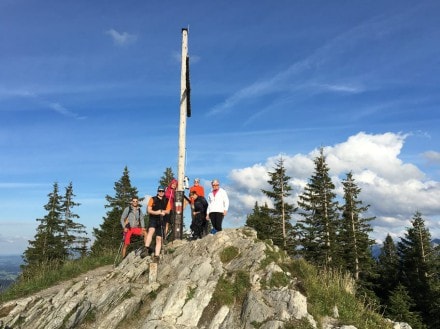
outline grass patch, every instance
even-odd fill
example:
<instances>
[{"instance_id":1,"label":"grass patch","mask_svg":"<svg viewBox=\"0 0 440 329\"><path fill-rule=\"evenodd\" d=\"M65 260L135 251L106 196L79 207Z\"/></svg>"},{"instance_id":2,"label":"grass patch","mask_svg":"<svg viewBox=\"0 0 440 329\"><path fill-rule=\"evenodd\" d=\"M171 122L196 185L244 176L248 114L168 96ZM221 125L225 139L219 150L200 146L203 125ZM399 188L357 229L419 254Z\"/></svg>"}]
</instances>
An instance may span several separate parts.
<instances>
[{"instance_id":1,"label":"grass patch","mask_svg":"<svg viewBox=\"0 0 440 329\"><path fill-rule=\"evenodd\" d=\"M239 271L235 273L234 289L235 295L237 300L243 300L246 294L251 288L250 276L249 272L243 271Z\"/></svg>"},{"instance_id":2,"label":"grass patch","mask_svg":"<svg viewBox=\"0 0 440 329\"><path fill-rule=\"evenodd\" d=\"M135 296L131 290L127 290L123 295L121 298L122 300L126 300L131 298Z\"/></svg>"},{"instance_id":3,"label":"grass patch","mask_svg":"<svg viewBox=\"0 0 440 329\"><path fill-rule=\"evenodd\" d=\"M83 273L105 265L113 264L115 254L113 250L108 252L104 252L98 256L90 256L75 260L69 260L60 265L47 263L45 264L40 264L32 269L32 275L25 276L21 275L16 282L0 295L0 303L27 296L52 286L66 280L74 278Z\"/></svg>"},{"instance_id":4,"label":"grass patch","mask_svg":"<svg viewBox=\"0 0 440 329\"><path fill-rule=\"evenodd\" d=\"M239 271L229 276L224 276L220 278L217 285L212 298L215 303L222 305L232 305L237 300L242 300L247 292L251 288L250 277L249 273L245 271Z\"/></svg>"},{"instance_id":5,"label":"grass patch","mask_svg":"<svg viewBox=\"0 0 440 329\"><path fill-rule=\"evenodd\" d=\"M203 327L212 321L212 316L218 312L222 306L226 305L231 306L235 304L241 304L251 287L250 278L250 274L245 271L237 271L237 272L222 276L219 279L210 302L203 312L198 324L198 327Z\"/></svg>"},{"instance_id":6,"label":"grass patch","mask_svg":"<svg viewBox=\"0 0 440 329\"><path fill-rule=\"evenodd\" d=\"M188 291L187 290L186 303L189 299L190 300L194 298L197 287L190 287Z\"/></svg>"},{"instance_id":7,"label":"grass patch","mask_svg":"<svg viewBox=\"0 0 440 329\"><path fill-rule=\"evenodd\" d=\"M232 282L229 280L224 276L220 277L213 295L212 299L215 304L222 305L231 305L233 304L235 299L234 296L234 290Z\"/></svg>"},{"instance_id":8,"label":"grass patch","mask_svg":"<svg viewBox=\"0 0 440 329\"><path fill-rule=\"evenodd\" d=\"M268 283L268 286L272 288L273 287L285 287L289 285L290 281L290 279L288 275L284 272L274 272L271 277Z\"/></svg>"},{"instance_id":9,"label":"grass patch","mask_svg":"<svg viewBox=\"0 0 440 329\"><path fill-rule=\"evenodd\" d=\"M96 310L95 308L91 308L87 313L84 319L84 323L95 323L96 321Z\"/></svg>"},{"instance_id":10,"label":"grass patch","mask_svg":"<svg viewBox=\"0 0 440 329\"><path fill-rule=\"evenodd\" d=\"M148 295L148 297L151 299L149 300L153 300L157 298L158 292L157 290L152 290Z\"/></svg>"},{"instance_id":11,"label":"grass patch","mask_svg":"<svg viewBox=\"0 0 440 329\"><path fill-rule=\"evenodd\" d=\"M281 251L277 251L273 248L272 247L268 247L267 249L266 247L265 253L266 257L265 258L261 263L260 268L263 269L273 262L276 263L280 262L283 258L282 253Z\"/></svg>"},{"instance_id":12,"label":"grass patch","mask_svg":"<svg viewBox=\"0 0 440 329\"><path fill-rule=\"evenodd\" d=\"M333 316L333 309L336 305L338 309L340 322L346 325L352 325L359 329L383 329L392 328L391 324L385 321L382 316L375 311L377 308L370 301L360 301L355 295L355 283L351 276L340 271L326 269L320 270L303 260L294 260L288 266L291 273L302 281L303 287L306 291L309 307L309 311L319 323L326 316Z\"/></svg>"},{"instance_id":13,"label":"grass patch","mask_svg":"<svg viewBox=\"0 0 440 329\"><path fill-rule=\"evenodd\" d=\"M174 254L176 250L176 249L171 247L165 246L165 250L164 248L165 253L170 254Z\"/></svg>"},{"instance_id":14,"label":"grass patch","mask_svg":"<svg viewBox=\"0 0 440 329\"><path fill-rule=\"evenodd\" d=\"M222 251L220 254L220 259L222 262L223 263L229 263L232 259L236 258L239 254L239 250L237 247L231 246L229 246L222 250Z\"/></svg>"},{"instance_id":15,"label":"grass patch","mask_svg":"<svg viewBox=\"0 0 440 329\"><path fill-rule=\"evenodd\" d=\"M284 329L299 329L297 328L306 329L315 329L311 323L305 318L303 318L299 320L295 319L290 321L284 325Z\"/></svg>"}]
</instances>

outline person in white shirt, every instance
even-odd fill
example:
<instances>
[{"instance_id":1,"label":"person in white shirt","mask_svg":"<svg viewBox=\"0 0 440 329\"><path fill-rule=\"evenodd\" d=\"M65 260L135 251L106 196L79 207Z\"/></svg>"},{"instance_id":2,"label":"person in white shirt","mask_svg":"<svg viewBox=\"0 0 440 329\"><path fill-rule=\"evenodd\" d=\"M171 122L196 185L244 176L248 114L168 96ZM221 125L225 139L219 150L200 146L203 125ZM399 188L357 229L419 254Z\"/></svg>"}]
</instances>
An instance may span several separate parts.
<instances>
[{"instance_id":1,"label":"person in white shirt","mask_svg":"<svg viewBox=\"0 0 440 329\"><path fill-rule=\"evenodd\" d=\"M219 231L222 231L222 224L224 217L227 213L229 206L229 201L228 196L226 192L223 188L220 188L219 179L214 179L211 183L212 187L212 191L209 193L208 198L207 219L210 219L213 228L210 233L214 234Z\"/></svg>"}]
</instances>

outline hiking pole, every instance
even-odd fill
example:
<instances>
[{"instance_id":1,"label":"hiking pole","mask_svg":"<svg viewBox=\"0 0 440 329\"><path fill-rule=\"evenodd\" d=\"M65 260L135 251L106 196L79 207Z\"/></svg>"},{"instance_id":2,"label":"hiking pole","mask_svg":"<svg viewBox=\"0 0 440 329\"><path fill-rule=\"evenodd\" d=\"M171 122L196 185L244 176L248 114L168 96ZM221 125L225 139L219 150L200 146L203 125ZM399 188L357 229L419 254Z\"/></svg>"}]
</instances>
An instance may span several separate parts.
<instances>
[{"instance_id":1,"label":"hiking pole","mask_svg":"<svg viewBox=\"0 0 440 329\"><path fill-rule=\"evenodd\" d=\"M125 233L124 231L123 236L121 243L120 242L119 248L114 261L114 267L116 267L117 263L118 262L119 262L120 257L125 238Z\"/></svg>"},{"instance_id":2,"label":"hiking pole","mask_svg":"<svg viewBox=\"0 0 440 329\"><path fill-rule=\"evenodd\" d=\"M165 248L165 229L166 225L164 225L163 216L164 215L160 215L161 227L162 241L161 252L163 257L165 252L164 250Z\"/></svg>"}]
</instances>

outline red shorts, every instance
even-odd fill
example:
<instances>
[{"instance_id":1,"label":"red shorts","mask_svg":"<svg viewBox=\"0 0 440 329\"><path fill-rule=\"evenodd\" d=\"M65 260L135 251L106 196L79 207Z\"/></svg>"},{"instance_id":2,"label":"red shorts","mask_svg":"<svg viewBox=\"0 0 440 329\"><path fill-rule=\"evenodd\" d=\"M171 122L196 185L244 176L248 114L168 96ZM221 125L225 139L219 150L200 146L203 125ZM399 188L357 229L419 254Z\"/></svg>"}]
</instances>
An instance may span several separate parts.
<instances>
[{"instance_id":1,"label":"red shorts","mask_svg":"<svg viewBox=\"0 0 440 329\"><path fill-rule=\"evenodd\" d=\"M131 235L142 235L142 228L130 228L125 234L124 244L126 245L130 245Z\"/></svg>"}]
</instances>

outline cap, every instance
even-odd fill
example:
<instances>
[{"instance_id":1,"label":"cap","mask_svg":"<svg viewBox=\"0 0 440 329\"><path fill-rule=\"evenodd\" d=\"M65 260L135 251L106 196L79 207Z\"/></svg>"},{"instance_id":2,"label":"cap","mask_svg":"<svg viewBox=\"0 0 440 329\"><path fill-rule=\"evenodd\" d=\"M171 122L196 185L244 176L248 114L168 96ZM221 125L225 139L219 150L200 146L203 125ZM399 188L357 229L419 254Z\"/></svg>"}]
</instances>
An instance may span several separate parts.
<instances>
[{"instance_id":1,"label":"cap","mask_svg":"<svg viewBox=\"0 0 440 329\"><path fill-rule=\"evenodd\" d=\"M165 188L163 186L159 186L157 189L157 191L165 191Z\"/></svg>"}]
</instances>

